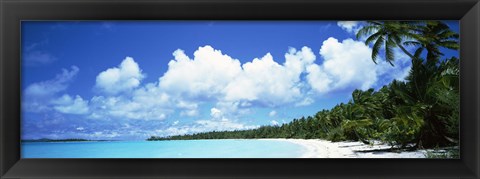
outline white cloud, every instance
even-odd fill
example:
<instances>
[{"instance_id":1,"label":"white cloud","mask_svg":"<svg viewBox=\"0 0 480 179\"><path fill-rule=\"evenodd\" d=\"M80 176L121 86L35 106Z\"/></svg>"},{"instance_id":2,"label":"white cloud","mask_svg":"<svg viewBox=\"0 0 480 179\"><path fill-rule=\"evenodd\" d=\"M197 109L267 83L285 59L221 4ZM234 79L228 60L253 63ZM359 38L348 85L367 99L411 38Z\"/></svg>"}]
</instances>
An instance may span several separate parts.
<instances>
[{"instance_id":1,"label":"white cloud","mask_svg":"<svg viewBox=\"0 0 480 179\"><path fill-rule=\"evenodd\" d=\"M192 123L183 125L178 127L178 121L174 121L173 125L164 130L157 130L156 134L161 136L174 135L179 135L195 133L203 132L216 131L244 130L249 129L257 128L260 126L251 125L247 125L242 122L228 118L226 113L220 109L214 107L210 109L210 113L211 119L201 120L196 120Z\"/></svg>"},{"instance_id":2,"label":"white cloud","mask_svg":"<svg viewBox=\"0 0 480 179\"><path fill-rule=\"evenodd\" d=\"M130 57L126 57L121 63L118 67L110 68L100 73L96 78L96 87L102 91L108 94L117 94L122 92L129 91L139 86L141 81L144 77L144 75L140 69L138 65L134 60L134 59Z\"/></svg>"},{"instance_id":3,"label":"white cloud","mask_svg":"<svg viewBox=\"0 0 480 179\"><path fill-rule=\"evenodd\" d=\"M170 127L166 129L159 130L155 130L155 134L151 134L154 136L168 136L183 135L189 133L190 129L189 127L184 126L182 127Z\"/></svg>"},{"instance_id":4,"label":"white cloud","mask_svg":"<svg viewBox=\"0 0 480 179\"><path fill-rule=\"evenodd\" d=\"M104 88L105 95L94 96L91 101L92 114L88 117L96 119L106 118L111 119L130 119L153 120L161 120L165 119L176 111L180 113L180 116L187 116L191 117L196 116L199 114L197 103L191 100L184 100L181 95L161 88L158 83L148 83L141 86L140 81L145 75L140 72L142 71L133 59L128 57L122 63L118 68L111 68L103 72L97 77L97 81L105 81L107 74L115 74L112 76L117 76L119 80L113 80L115 81L111 88ZM115 85L119 86L122 81L130 81L133 80L139 83L130 83L135 85L124 86L121 90L113 89Z\"/></svg>"},{"instance_id":5,"label":"white cloud","mask_svg":"<svg viewBox=\"0 0 480 179\"><path fill-rule=\"evenodd\" d=\"M307 79L312 88L321 93L325 93L339 89L344 89L348 87L353 88L359 88L363 90L370 88L377 80L377 67L371 60L371 49L362 42L349 39L340 42L336 39L332 37L324 41L319 53L324 59L323 63L319 65L314 64L307 67L308 74Z\"/></svg>"},{"instance_id":6,"label":"white cloud","mask_svg":"<svg viewBox=\"0 0 480 179\"><path fill-rule=\"evenodd\" d=\"M381 79L382 84L387 83L394 79L404 79L410 68L410 61L407 56L397 50L397 59L393 67L385 61L380 59L378 64L373 63L371 57L372 49L363 42L350 39L346 39L341 42L339 42L336 38L331 37L324 41L319 54L325 59L321 65L313 64L308 66L307 69L308 74L306 78L311 87L317 92L322 94L337 90L350 89L360 89L365 90L373 87L379 83Z\"/></svg>"},{"instance_id":7,"label":"white cloud","mask_svg":"<svg viewBox=\"0 0 480 179\"><path fill-rule=\"evenodd\" d=\"M149 83L137 89L132 92L132 99L133 101L137 101L144 104L145 105L150 106L154 106L164 104L170 101L172 97L168 94L159 89L156 83Z\"/></svg>"},{"instance_id":8,"label":"white cloud","mask_svg":"<svg viewBox=\"0 0 480 179\"><path fill-rule=\"evenodd\" d=\"M305 67L314 62L316 58L311 49L307 47L303 47L299 52L295 48L290 48L288 53L285 54L285 62L282 66L275 61L270 53L259 59L257 58L242 65L243 73L239 74L234 80L225 87L225 100L228 101L247 100L252 101L256 101L266 106L275 106L293 102L300 99L302 96L300 75L305 72Z\"/></svg>"},{"instance_id":9,"label":"white cloud","mask_svg":"<svg viewBox=\"0 0 480 179\"><path fill-rule=\"evenodd\" d=\"M179 110L181 110L180 115L181 116L187 116L191 117L198 116L199 114L198 108L198 104L194 102L181 100L177 100L177 105L176 105Z\"/></svg>"},{"instance_id":10,"label":"white cloud","mask_svg":"<svg viewBox=\"0 0 480 179\"><path fill-rule=\"evenodd\" d=\"M208 131L221 131L238 130L247 129L252 127L247 126L241 123L235 122L228 119L223 118L222 120L198 120L194 122L197 124L197 130Z\"/></svg>"},{"instance_id":11,"label":"white cloud","mask_svg":"<svg viewBox=\"0 0 480 179\"><path fill-rule=\"evenodd\" d=\"M61 74L57 74L55 78L53 79L32 84L27 87L24 94L30 97L33 96L38 97L45 96L49 96L59 92L63 91L68 87L68 83L76 76L79 71L79 68L75 66L71 66L71 72L66 69L62 69L62 73Z\"/></svg>"},{"instance_id":12,"label":"white cloud","mask_svg":"<svg viewBox=\"0 0 480 179\"><path fill-rule=\"evenodd\" d=\"M100 119L104 118L111 119L128 119L151 120L161 120L166 119L168 115L174 112L174 108L177 107L180 109L186 109L185 115L196 115L196 109L197 105L189 105L185 102L180 101L177 106L174 105L176 101L181 99L174 98L158 87L158 83L148 83L142 86L141 81L145 76L137 63L130 57L126 57L118 67L110 68L100 73L97 77L96 82L96 88L102 90L105 95L94 96L90 101L92 112L89 116L89 118Z\"/></svg>"},{"instance_id":13,"label":"white cloud","mask_svg":"<svg viewBox=\"0 0 480 179\"><path fill-rule=\"evenodd\" d=\"M270 124L276 126L277 126L281 123L277 122L279 121L274 120L270 121Z\"/></svg>"},{"instance_id":14,"label":"white cloud","mask_svg":"<svg viewBox=\"0 0 480 179\"><path fill-rule=\"evenodd\" d=\"M112 138L120 136L120 135L122 135L117 132L113 131L114 132L110 131L98 131L91 134L90 133L90 137L97 138Z\"/></svg>"},{"instance_id":15,"label":"white cloud","mask_svg":"<svg viewBox=\"0 0 480 179\"><path fill-rule=\"evenodd\" d=\"M63 95L63 96L57 99L52 102L54 105L54 109L58 111L59 112L67 114L86 114L89 112L88 101L83 100L80 96L77 95L74 100L71 96L67 95Z\"/></svg>"},{"instance_id":16,"label":"white cloud","mask_svg":"<svg viewBox=\"0 0 480 179\"><path fill-rule=\"evenodd\" d=\"M215 108L211 108L210 113L211 117L217 119L221 118L223 115L221 111L219 109Z\"/></svg>"},{"instance_id":17,"label":"white cloud","mask_svg":"<svg viewBox=\"0 0 480 179\"><path fill-rule=\"evenodd\" d=\"M219 120L213 119L208 120L198 120L190 124L185 125L181 126L171 126L165 129L161 130L156 130L154 135L161 136L181 135L188 134L204 132L219 131L223 131L244 130L257 128L260 126L252 125L246 125L237 121L227 119Z\"/></svg>"},{"instance_id":18,"label":"white cloud","mask_svg":"<svg viewBox=\"0 0 480 179\"><path fill-rule=\"evenodd\" d=\"M360 28L361 28L360 23L359 21L338 21L337 24L338 26L349 33L356 34Z\"/></svg>"},{"instance_id":19,"label":"white cloud","mask_svg":"<svg viewBox=\"0 0 480 179\"><path fill-rule=\"evenodd\" d=\"M199 98L204 99L212 99L221 102L243 102L240 104L253 104L249 102L266 106L274 106L293 102L302 98L300 81L301 74L305 72L306 66L315 62L315 56L309 47L304 47L299 51L291 47L289 52L285 54L286 62L282 65L273 60L272 54L267 53L263 58L256 58L242 65L239 60L233 58L209 46L203 46L193 53L195 58L191 59L181 50L176 50L173 54L175 59L170 61L168 70L159 80L159 85L160 89L164 90L169 94L181 96L193 99Z\"/></svg>"},{"instance_id":20,"label":"white cloud","mask_svg":"<svg viewBox=\"0 0 480 179\"><path fill-rule=\"evenodd\" d=\"M242 116L247 115L252 113L252 109L251 108L256 106L252 106L254 105L246 101L218 101L216 104L216 108L222 111L223 114L227 114L229 117L233 118L236 116Z\"/></svg>"},{"instance_id":21,"label":"white cloud","mask_svg":"<svg viewBox=\"0 0 480 179\"><path fill-rule=\"evenodd\" d=\"M222 54L220 50L215 50L210 46L201 47L194 53L194 58L192 59L185 55L184 51L180 50L176 50L173 54L175 58L168 63L168 70L159 80L159 87L169 93L186 95L193 98L200 97L214 98L221 93L224 87L241 72L240 63L238 60L234 59L227 55Z\"/></svg>"},{"instance_id":22,"label":"white cloud","mask_svg":"<svg viewBox=\"0 0 480 179\"><path fill-rule=\"evenodd\" d=\"M269 114L270 117L276 116L277 112L274 110L272 110Z\"/></svg>"},{"instance_id":23,"label":"white cloud","mask_svg":"<svg viewBox=\"0 0 480 179\"><path fill-rule=\"evenodd\" d=\"M153 103L145 103L144 101L138 100L138 98L122 96L94 96L90 101L92 112L89 117L91 118L98 119L106 118L109 119L124 119L147 120L162 120L166 118L168 114L174 113L174 111L171 106L170 108L168 103L155 102ZM161 96L156 98L161 100L163 98Z\"/></svg>"},{"instance_id":24,"label":"white cloud","mask_svg":"<svg viewBox=\"0 0 480 179\"><path fill-rule=\"evenodd\" d=\"M180 112L180 116L185 116L192 117L197 116L199 115L199 111L197 109L194 109L190 110L184 110Z\"/></svg>"},{"instance_id":25,"label":"white cloud","mask_svg":"<svg viewBox=\"0 0 480 179\"><path fill-rule=\"evenodd\" d=\"M58 74L52 79L31 84L25 88L22 98L22 106L24 110L31 112L40 112L52 109L49 105L51 99L58 95L61 92L67 89L69 84L79 72L79 68L75 66L72 66L70 71L66 69L62 69L62 73Z\"/></svg>"},{"instance_id":26,"label":"white cloud","mask_svg":"<svg viewBox=\"0 0 480 179\"><path fill-rule=\"evenodd\" d=\"M308 97L304 98L303 100L296 103L295 102L295 106L307 106L315 102L312 98Z\"/></svg>"}]
</instances>

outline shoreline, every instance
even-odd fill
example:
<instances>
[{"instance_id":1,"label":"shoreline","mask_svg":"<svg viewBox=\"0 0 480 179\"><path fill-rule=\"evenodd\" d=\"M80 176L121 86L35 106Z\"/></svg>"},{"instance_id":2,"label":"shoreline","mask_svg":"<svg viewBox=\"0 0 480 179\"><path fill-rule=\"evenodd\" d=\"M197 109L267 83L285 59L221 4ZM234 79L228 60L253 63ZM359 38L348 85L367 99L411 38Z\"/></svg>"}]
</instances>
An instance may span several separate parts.
<instances>
[{"instance_id":1,"label":"shoreline","mask_svg":"<svg viewBox=\"0 0 480 179\"><path fill-rule=\"evenodd\" d=\"M371 151L374 150L390 149L390 145L380 144L368 145L361 142L347 141L337 142L333 142L325 140L317 139L292 139L274 138L270 139L256 139L259 140L265 140L284 141L292 143L303 146L305 148L306 152L298 158L426 158L426 150L406 151L397 152L377 151Z\"/></svg>"},{"instance_id":2,"label":"shoreline","mask_svg":"<svg viewBox=\"0 0 480 179\"><path fill-rule=\"evenodd\" d=\"M332 142L327 140L317 139L305 139L271 138L259 138L257 139L197 139L200 140L252 140L275 141L286 142L301 146L304 150L302 155L294 158L426 158L427 151L431 151L431 149L427 149L411 151L383 151L392 148L388 145L376 142L372 146L358 141L348 141ZM90 142L111 142L112 140L94 140L90 141L22 141L22 143L36 143L40 142L51 143L71 143L79 142L77 143Z\"/></svg>"}]
</instances>

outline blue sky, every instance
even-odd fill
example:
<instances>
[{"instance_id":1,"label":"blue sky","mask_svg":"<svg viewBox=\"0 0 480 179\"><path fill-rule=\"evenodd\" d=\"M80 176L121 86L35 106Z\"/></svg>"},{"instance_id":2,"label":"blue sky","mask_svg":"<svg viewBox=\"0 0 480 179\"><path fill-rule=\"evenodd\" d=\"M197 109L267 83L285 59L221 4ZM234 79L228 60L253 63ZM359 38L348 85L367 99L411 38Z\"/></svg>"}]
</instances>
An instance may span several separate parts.
<instances>
[{"instance_id":1,"label":"blue sky","mask_svg":"<svg viewBox=\"0 0 480 179\"><path fill-rule=\"evenodd\" d=\"M354 33L362 26L362 22L314 21L97 21L30 22L22 22L22 139L47 138L77 138L100 139L142 140L152 135L163 136L217 130L234 130L255 128L262 125L277 125L304 116L312 115L323 109L328 109L339 103L348 101L354 89L379 88L395 79L403 80L410 68L410 60L398 50L394 68L381 60L377 66L370 60L371 47L354 37ZM446 56L458 56L458 52L442 49ZM452 29L458 32L458 22L448 21Z\"/></svg>"}]
</instances>

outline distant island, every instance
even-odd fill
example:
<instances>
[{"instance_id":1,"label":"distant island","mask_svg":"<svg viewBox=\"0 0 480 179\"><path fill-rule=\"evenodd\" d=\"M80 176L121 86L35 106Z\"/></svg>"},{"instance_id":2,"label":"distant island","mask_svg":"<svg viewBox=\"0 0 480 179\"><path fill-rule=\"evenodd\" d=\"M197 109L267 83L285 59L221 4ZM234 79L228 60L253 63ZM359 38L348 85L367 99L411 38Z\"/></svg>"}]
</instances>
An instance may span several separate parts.
<instances>
[{"instance_id":1,"label":"distant island","mask_svg":"<svg viewBox=\"0 0 480 179\"><path fill-rule=\"evenodd\" d=\"M68 139L53 139L43 138L41 139L30 139L20 140L23 142L79 142L96 141L112 141L110 140L97 140L81 139L74 138Z\"/></svg>"}]
</instances>

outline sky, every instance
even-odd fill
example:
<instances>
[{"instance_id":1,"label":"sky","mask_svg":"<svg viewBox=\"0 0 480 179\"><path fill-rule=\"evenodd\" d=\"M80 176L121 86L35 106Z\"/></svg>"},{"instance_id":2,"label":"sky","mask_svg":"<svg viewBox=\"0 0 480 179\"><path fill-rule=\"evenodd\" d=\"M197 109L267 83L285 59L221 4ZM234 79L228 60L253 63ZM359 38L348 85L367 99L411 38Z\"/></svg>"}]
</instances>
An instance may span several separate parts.
<instances>
[{"instance_id":1,"label":"sky","mask_svg":"<svg viewBox=\"0 0 480 179\"><path fill-rule=\"evenodd\" d=\"M377 89L395 80L404 80L410 69L410 59L397 49L394 66L386 63L381 56L378 65L371 61L371 45L365 45L363 39L356 39L355 34L365 23L357 21L22 21L22 139L37 139L41 138L62 139L69 138L131 140L143 140L151 136L168 136L213 131L253 129L265 125L280 125L301 117L312 115L323 109L329 109L340 103L348 102L354 89ZM459 56L457 51L440 49L446 57ZM459 32L458 21L446 21L454 31Z\"/></svg>"}]
</instances>

